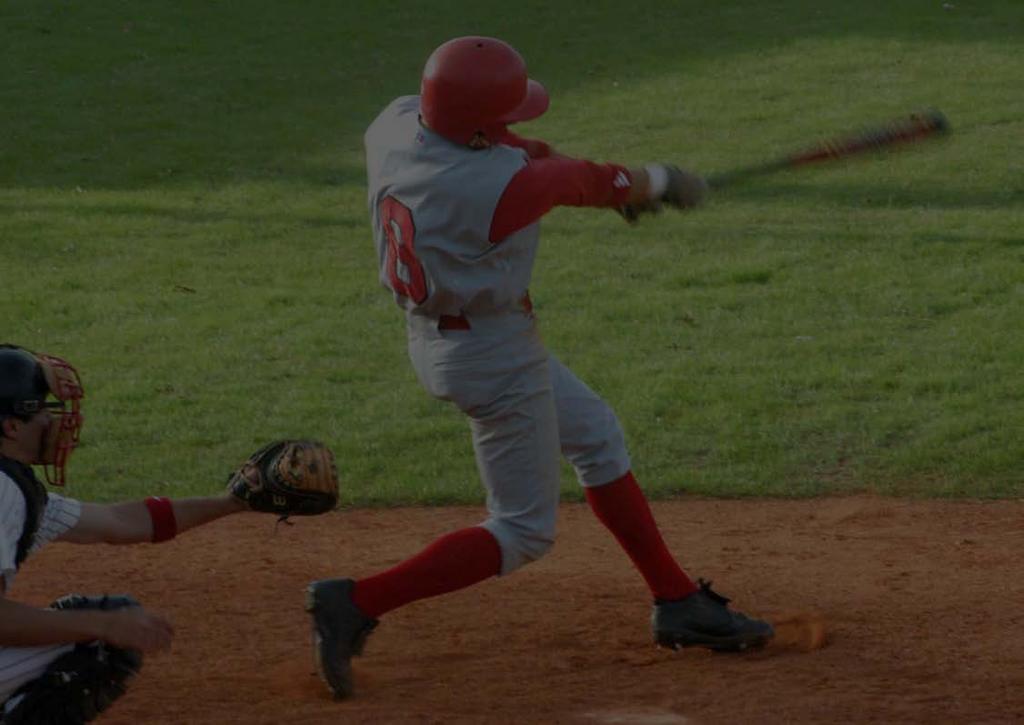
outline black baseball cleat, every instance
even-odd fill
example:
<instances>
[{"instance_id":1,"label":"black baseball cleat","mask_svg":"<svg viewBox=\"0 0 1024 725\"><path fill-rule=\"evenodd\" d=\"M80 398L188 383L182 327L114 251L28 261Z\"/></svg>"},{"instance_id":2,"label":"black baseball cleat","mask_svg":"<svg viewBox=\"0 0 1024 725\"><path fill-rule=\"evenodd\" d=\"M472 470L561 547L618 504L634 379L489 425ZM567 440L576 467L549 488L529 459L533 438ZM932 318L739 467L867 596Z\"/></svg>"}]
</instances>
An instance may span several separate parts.
<instances>
[{"instance_id":1,"label":"black baseball cleat","mask_svg":"<svg viewBox=\"0 0 1024 725\"><path fill-rule=\"evenodd\" d=\"M311 614L315 661L319 674L334 694L335 699L344 699L351 696L354 690L352 678L351 661L352 656L361 655L367 638L378 624L378 620L367 616L358 609L351 599L354 583L352 579L333 579L312 582L306 589L306 611Z\"/></svg>"},{"instance_id":2,"label":"black baseball cleat","mask_svg":"<svg viewBox=\"0 0 1024 725\"><path fill-rule=\"evenodd\" d=\"M656 600L652 617L652 628L656 645L673 649L695 646L705 647L718 652L737 652L764 646L774 635L773 627L767 622L749 618L741 613L730 610L727 605L730 600L711 590L711 582L699 581L700 587L698 591L681 600L668 601Z\"/></svg>"}]
</instances>

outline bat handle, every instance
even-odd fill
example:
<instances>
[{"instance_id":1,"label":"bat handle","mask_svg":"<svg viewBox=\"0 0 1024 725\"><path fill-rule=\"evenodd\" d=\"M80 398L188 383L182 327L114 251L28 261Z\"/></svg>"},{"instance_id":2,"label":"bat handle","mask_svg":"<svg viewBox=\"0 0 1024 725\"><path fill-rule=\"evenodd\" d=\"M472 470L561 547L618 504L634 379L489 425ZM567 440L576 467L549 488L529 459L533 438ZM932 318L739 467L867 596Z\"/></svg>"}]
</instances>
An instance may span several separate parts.
<instances>
[{"instance_id":1,"label":"bat handle","mask_svg":"<svg viewBox=\"0 0 1024 725\"><path fill-rule=\"evenodd\" d=\"M725 188L754 177L769 174L788 167L788 159L780 159L760 164L742 167L709 175L704 178L710 190L718 190Z\"/></svg>"}]
</instances>

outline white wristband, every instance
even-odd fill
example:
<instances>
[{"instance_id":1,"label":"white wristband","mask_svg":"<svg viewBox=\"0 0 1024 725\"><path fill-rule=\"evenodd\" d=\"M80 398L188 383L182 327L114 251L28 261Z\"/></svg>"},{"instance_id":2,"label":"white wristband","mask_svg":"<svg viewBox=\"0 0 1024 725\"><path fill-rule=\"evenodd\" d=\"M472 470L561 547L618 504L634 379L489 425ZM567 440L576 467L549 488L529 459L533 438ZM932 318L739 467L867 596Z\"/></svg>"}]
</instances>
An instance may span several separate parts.
<instances>
[{"instance_id":1,"label":"white wristband","mask_svg":"<svg viewBox=\"0 0 1024 725\"><path fill-rule=\"evenodd\" d=\"M668 173L665 167L660 164L649 164L644 167L648 177L648 198L653 201L660 199L664 194L668 185Z\"/></svg>"}]
</instances>

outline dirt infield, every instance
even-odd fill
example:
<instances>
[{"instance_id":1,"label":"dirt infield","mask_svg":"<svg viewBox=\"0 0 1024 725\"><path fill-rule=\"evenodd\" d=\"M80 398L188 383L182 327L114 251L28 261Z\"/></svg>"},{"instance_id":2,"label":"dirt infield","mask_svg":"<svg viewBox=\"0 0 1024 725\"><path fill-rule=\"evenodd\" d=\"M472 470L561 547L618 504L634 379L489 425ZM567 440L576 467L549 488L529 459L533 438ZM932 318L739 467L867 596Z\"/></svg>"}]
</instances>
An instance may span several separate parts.
<instances>
[{"instance_id":1,"label":"dirt infield","mask_svg":"<svg viewBox=\"0 0 1024 725\"><path fill-rule=\"evenodd\" d=\"M363 575L397 562L443 532L481 520L480 508L351 510L275 528L272 517L236 516L159 546L110 547L54 545L27 562L12 595L40 605L65 592L131 592L148 606L169 616L178 628L173 652L150 659L129 692L100 722L127 724L408 722L555 723L920 722L1003 722L1024 719L1024 562L1024 502L922 502L856 497L793 502L678 500L654 505L666 538L690 571L709 578L742 609L787 622L807 612L826 622L827 642L808 652L814 632L786 623L783 643L746 656L660 651L649 643L647 590L613 540L583 505L563 506L558 546L547 558L511 576L442 598L420 602L386 616L355 668L359 692L350 702L333 703L313 671L302 591L308 580L329 576Z\"/></svg>"}]
</instances>

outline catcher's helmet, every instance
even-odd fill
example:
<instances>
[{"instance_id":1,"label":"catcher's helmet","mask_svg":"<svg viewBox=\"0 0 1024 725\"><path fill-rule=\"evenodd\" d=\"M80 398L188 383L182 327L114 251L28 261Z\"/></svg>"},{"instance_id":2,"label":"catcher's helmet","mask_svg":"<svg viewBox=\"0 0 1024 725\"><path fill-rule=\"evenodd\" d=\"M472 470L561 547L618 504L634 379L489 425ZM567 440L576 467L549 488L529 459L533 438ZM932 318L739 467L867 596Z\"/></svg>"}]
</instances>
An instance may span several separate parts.
<instances>
[{"instance_id":1,"label":"catcher's helmet","mask_svg":"<svg viewBox=\"0 0 1024 725\"><path fill-rule=\"evenodd\" d=\"M83 420L80 410L80 402L84 394L80 379L75 368L61 358L44 354L38 354L13 345L1 344L0 349L0 421L12 415L26 421L44 409L49 413L50 423L33 462L44 465L48 481L55 485L63 485L65 481L65 467L70 454L77 445Z\"/></svg>"},{"instance_id":2,"label":"catcher's helmet","mask_svg":"<svg viewBox=\"0 0 1024 725\"><path fill-rule=\"evenodd\" d=\"M32 416L40 409L49 390L42 367L33 354L21 348L6 344L0 346L0 420L11 415L24 419Z\"/></svg>"},{"instance_id":3,"label":"catcher's helmet","mask_svg":"<svg viewBox=\"0 0 1024 725\"><path fill-rule=\"evenodd\" d=\"M528 77L525 62L520 54L505 42L490 37L469 36L452 39L438 47L426 61L421 84L421 113L426 126L453 142L468 144L478 132L493 142L503 132L505 125L538 117L548 109L549 98L544 86Z\"/></svg>"}]
</instances>

